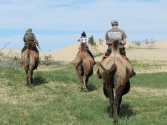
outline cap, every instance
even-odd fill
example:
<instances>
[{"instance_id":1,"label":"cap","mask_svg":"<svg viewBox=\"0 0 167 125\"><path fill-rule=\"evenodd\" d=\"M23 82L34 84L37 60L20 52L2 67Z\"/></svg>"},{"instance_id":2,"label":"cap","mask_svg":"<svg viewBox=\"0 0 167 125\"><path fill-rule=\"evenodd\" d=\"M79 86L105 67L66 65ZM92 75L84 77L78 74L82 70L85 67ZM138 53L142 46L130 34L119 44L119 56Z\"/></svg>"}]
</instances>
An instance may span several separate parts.
<instances>
[{"instance_id":1,"label":"cap","mask_svg":"<svg viewBox=\"0 0 167 125\"><path fill-rule=\"evenodd\" d=\"M27 30L30 32L32 32L32 29L30 28Z\"/></svg>"},{"instance_id":2,"label":"cap","mask_svg":"<svg viewBox=\"0 0 167 125\"><path fill-rule=\"evenodd\" d=\"M111 24L118 24L118 20L113 20L112 19Z\"/></svg>"}]
</instances>

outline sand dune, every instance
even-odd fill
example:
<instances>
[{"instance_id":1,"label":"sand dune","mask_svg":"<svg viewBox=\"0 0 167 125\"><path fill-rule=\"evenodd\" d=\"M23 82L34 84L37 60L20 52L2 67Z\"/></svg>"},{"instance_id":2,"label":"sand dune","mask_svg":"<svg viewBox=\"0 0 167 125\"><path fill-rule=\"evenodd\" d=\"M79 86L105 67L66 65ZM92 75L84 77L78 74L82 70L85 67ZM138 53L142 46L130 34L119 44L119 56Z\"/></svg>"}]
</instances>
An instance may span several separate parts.
<instances>
[{"instance_id":1,"label":"sand dune","mask_svg":"<svg viewBox=\"0 0 167 125\"><path fill-rule=\"evenodd\" d=\"M154 47L157 48L163 49L167 49L167 40L165 41L163 41L154 43Z\"/></svg>"},{"instance_id":2,"label":"sand dune","mask_svg":"<svg viewBox=\"0 0 167 125\"><path fill-rule=\"evenodd\" d=\"M163 60L167 60L167 55L166 57L167 49L167 39L166 41L158 42L156 42L150 45L149 43L148 45L144 44L139 46L138 49L127 49L127 56L132 59L143 59L152 60L156 59ZM52 52L40 52L40 58L43 59L44 59L44 56L48 56L51 55L55 61L68 61L66 62L72 61L75 57L79 50L80 44L81 43L77 42L73 44L72 44L69 46L63 48L59 50ZM103 53L106 52L107 48L107 46L105 42L102 42L96 41L96 47L89 46L90 49L93 54L95 55L99 53ZM0 50L0 52L4 53L6 55L11 55L9 56L18 55L20 58L21 50L17 50L3 49L5 50ZM125 46L125 48L129 48L130 46L133 48L132 44L128 42L127 43ZM99 61L101 60L101 57L97 57L96 60ZM151 48L149 49L142 49L144 48Z\"/></svg>"}]
</instances>

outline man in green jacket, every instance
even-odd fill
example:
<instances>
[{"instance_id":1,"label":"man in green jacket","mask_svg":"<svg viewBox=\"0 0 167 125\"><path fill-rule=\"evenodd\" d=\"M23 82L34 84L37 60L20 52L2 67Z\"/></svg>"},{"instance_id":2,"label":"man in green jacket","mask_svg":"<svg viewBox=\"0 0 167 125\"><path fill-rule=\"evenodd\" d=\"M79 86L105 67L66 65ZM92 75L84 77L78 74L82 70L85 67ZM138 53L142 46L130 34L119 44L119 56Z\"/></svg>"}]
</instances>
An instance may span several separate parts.
<instances>
[{"instance_id":1,"label":"man in green jacket","mask_svg":"<svg viewBox=\"0 0 167 125\"><path fill-rule=\"evenodd\" d=\"M30 42L34 42L34 49L38 54L39 52L37 48L36 49L36 44L40 50L40 47L35 35L34 34L33 32L32 34L32 30L30 27L26 32L23 38L23 40L25 43L25 44L21 52L24 52L25 49L26 51L28 43Z\"/></svg>"}]
</instances>

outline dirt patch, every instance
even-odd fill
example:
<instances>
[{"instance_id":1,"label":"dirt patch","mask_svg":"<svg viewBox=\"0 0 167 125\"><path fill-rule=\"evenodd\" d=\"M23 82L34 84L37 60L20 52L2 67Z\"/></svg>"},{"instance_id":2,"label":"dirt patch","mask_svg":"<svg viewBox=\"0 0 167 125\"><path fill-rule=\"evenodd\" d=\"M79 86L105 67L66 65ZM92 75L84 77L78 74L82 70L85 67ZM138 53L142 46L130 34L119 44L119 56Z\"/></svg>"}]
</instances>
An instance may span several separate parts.
<instances>
[{"instance_id":1,"label":"dirt patch","mask_svg":"<svg viewBox=\"0 0 167 125\"><path fill-rule=\"evenodd\" d=\"M165 89L156 89L144 87L134 87L132 88L131 89L131 90L141 93L148 95L160 96L165 95L163 96L167 96L167 90Z\"/></svg>"}]
</instances>

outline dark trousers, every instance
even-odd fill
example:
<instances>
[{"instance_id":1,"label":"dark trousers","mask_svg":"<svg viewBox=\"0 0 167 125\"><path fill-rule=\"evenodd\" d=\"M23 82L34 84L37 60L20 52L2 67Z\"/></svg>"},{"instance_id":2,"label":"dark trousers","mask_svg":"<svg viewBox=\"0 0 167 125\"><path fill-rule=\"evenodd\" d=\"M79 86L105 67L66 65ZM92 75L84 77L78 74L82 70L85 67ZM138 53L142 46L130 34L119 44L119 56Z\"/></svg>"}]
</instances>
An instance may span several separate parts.
<instances>
[{"instance_id":1,"label":"dark trousers","mask_svg":"<svg viewBox=\"0 0 167 125\"><path fill-rule=\"evenodd\" d=\"M21 53L25 51L27 48L27 46L24 46L21 51ZM33 50L35 50L38 54L39 52L36 46L35 47L34 45Z\"/></svg>"},{"instance_id":2,"label":"dark trousers","mask_svg":"<svg viewBox=\"0 0 167 125\"><path fill-rule=\"evenodd\" d=\"M125 48L120 42L119 46L119 50L120 54L126 56ZM105 56L106 56L112 53L112 44L111 44L107 46L109 47L108 48L106 54L105 52Z\"/></svg>"},{"instance_id":3,"label":"dark trousers","mask_svg":"<svg viewBox=\"0 0 167 125\"><path fill-rule=\"evenodd\" d=\"M126 56L125 48L120 42L119 46L119 50L120 54ZM106 56L112 53L112 44L111 44L107 46L109 47L108 48L106 54L105 52L105 56ZM129 61L131 60L128 60L132 67L132 70L134 70L131 62Z\"/></svg>"},{"instance_id":4,"label":"dark trousers","mask_svg":"<svg viewBox=\"0 0 167 125\"><path fill-rule=\"evenodd\" d=\"M94 57L90 50L87 48L87 51L92 58L93 58L93 59L95 63Z\"/></svg>"}]
</instances>

